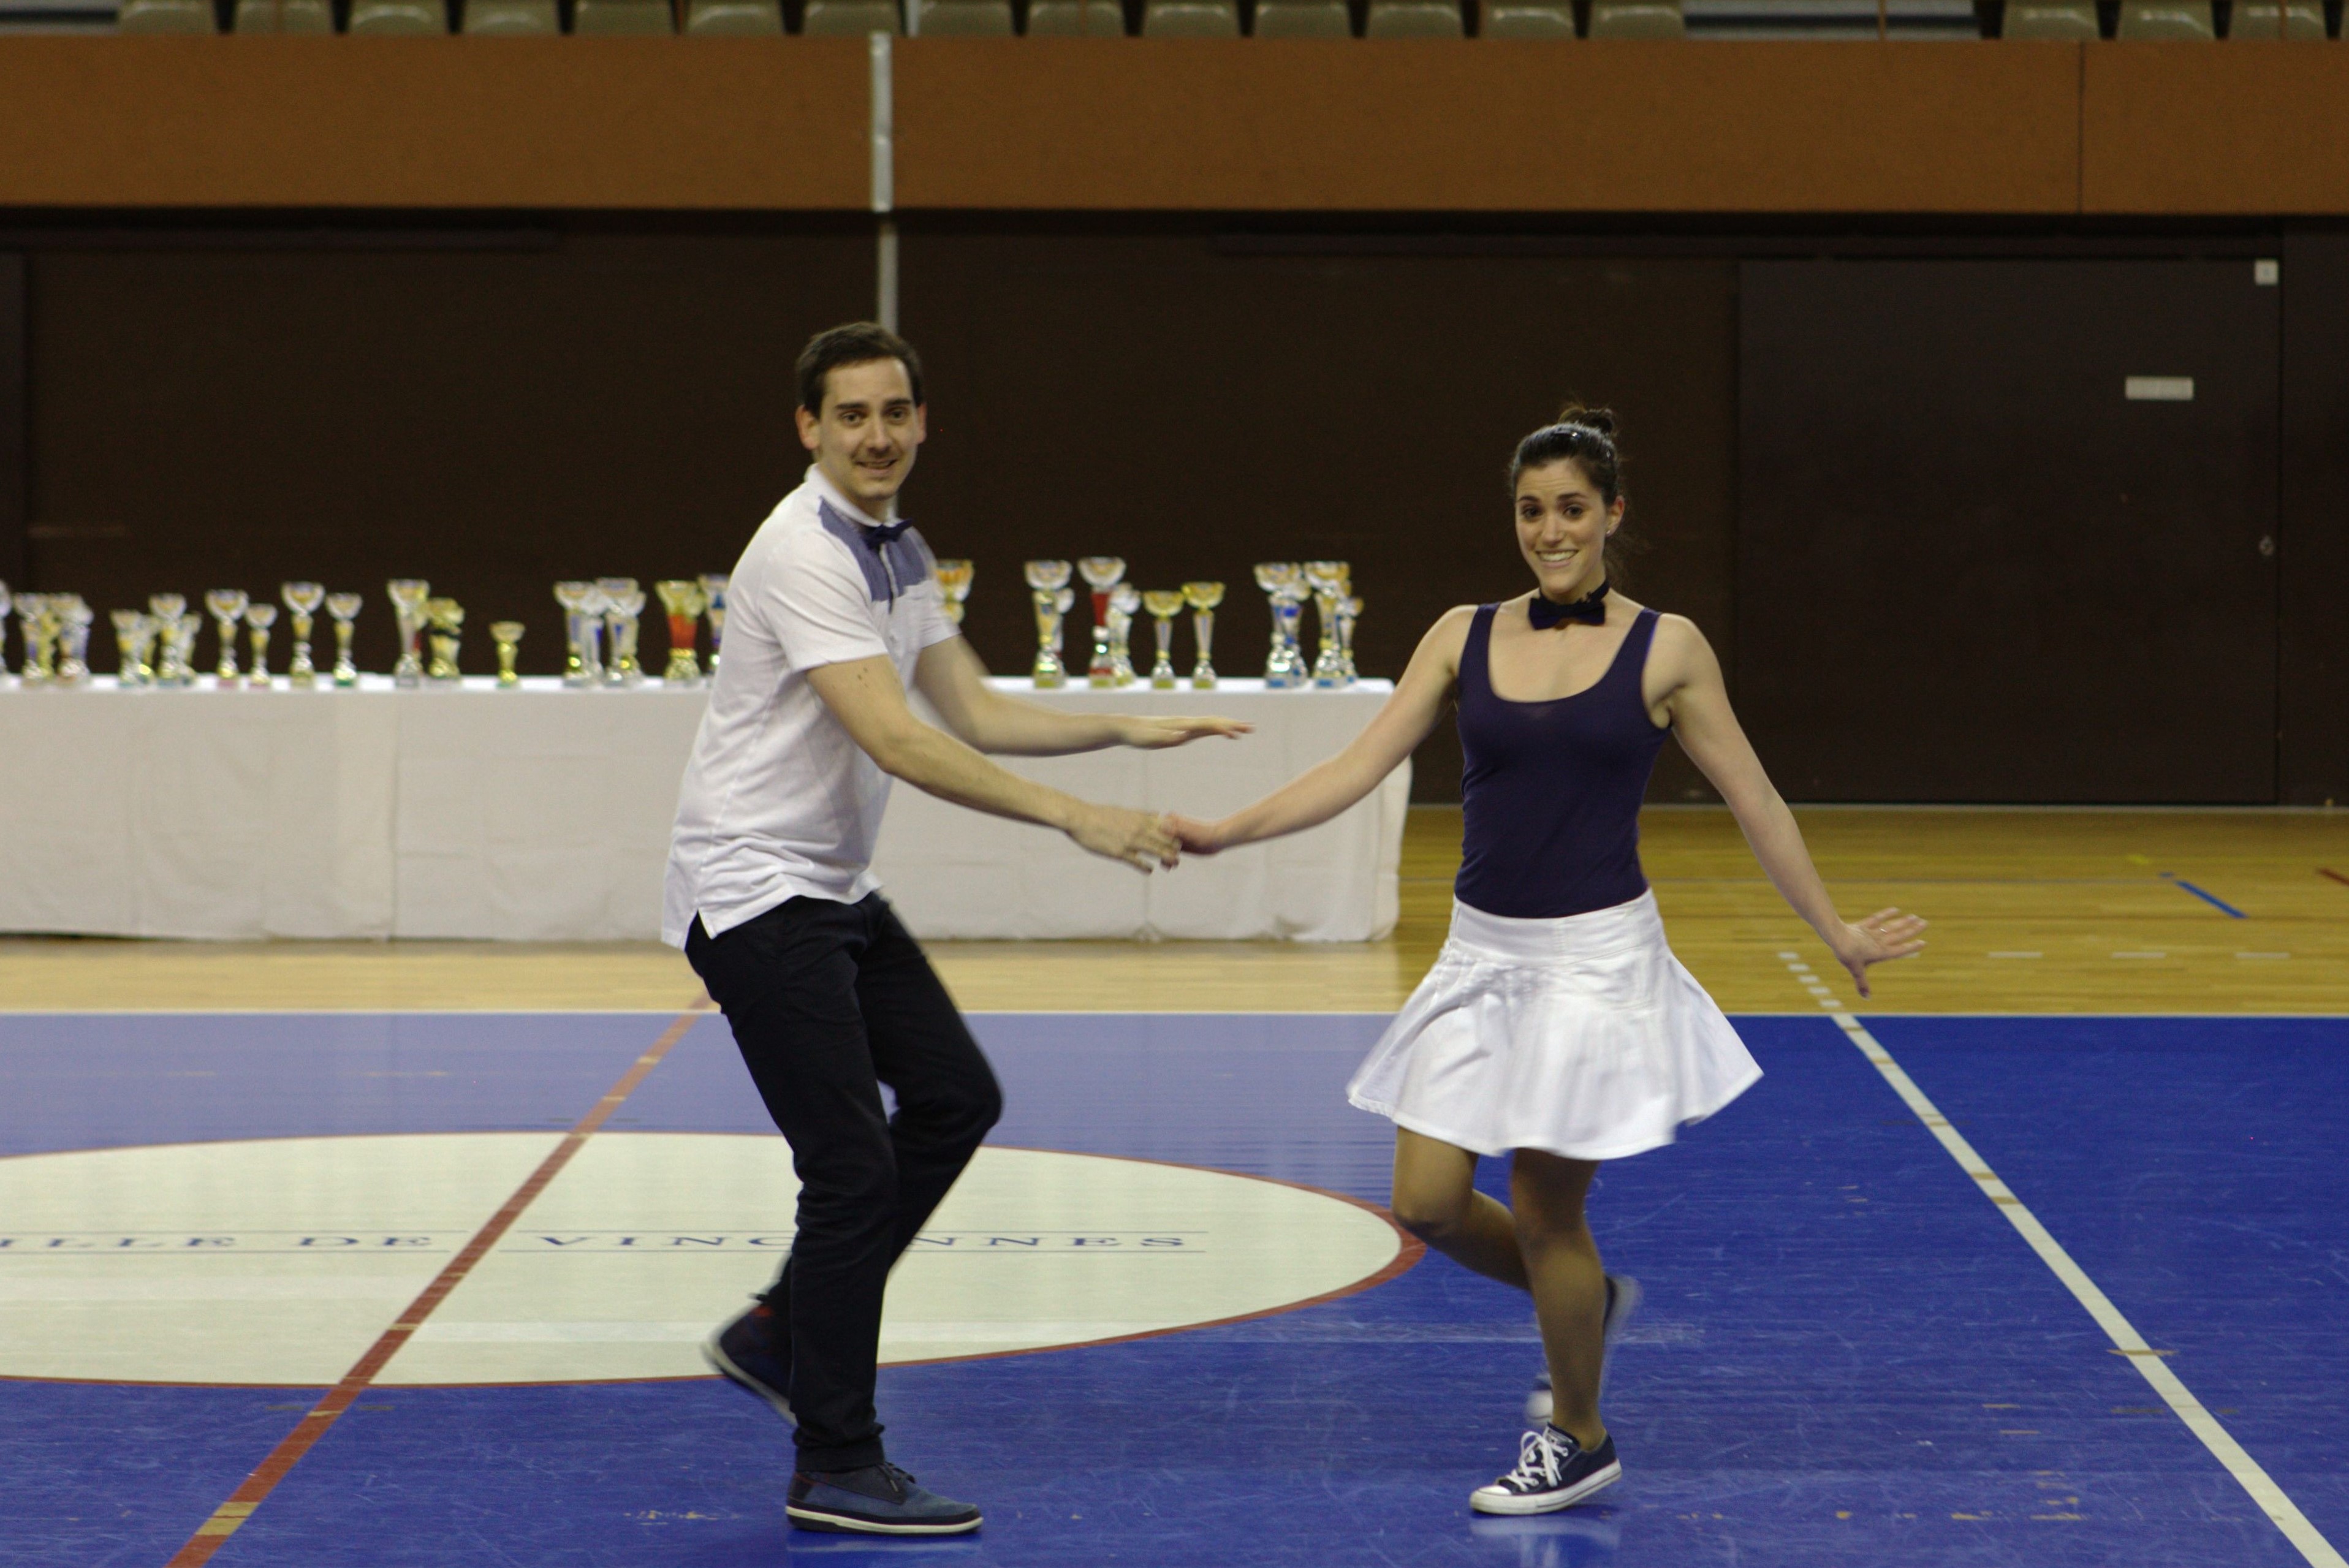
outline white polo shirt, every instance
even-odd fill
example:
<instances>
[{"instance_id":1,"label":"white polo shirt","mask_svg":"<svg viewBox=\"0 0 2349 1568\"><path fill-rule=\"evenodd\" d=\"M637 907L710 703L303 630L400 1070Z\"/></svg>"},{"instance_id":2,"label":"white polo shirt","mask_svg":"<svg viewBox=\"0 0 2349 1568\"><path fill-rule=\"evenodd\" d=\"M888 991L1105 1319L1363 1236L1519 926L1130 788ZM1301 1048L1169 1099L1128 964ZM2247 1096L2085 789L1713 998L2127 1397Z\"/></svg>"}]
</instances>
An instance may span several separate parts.
<instances>
[{"instance_id":1,"label":"white polo shirt","mask_svg":"<svg viewBox=\"0 0 2349 1568\"><path fill-rule=\"evenodd\" d=\"M720 665L681 786L666 882L664 937L681 948L697 914L713 937L797 895L853 903L879 887L869 867L891 780L854 741L805 679L813 667L879 655L888 657L909 687L920 651L958 634L944 613L931 554L916 531L883 543L873 525L812 466L801 487L783 499L754 535L731 573Z\"/></svg>"}]
</instances>

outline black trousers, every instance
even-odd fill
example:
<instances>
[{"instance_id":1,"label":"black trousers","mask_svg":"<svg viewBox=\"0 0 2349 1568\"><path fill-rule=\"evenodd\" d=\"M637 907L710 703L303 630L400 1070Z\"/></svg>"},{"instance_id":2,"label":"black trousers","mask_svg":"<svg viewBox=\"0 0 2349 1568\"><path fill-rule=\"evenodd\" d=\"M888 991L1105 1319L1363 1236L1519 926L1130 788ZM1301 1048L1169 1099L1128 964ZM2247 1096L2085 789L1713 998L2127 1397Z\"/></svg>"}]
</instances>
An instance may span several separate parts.
<instances>
[{"instance_id":1,"label":"black trousers","mask_svg":"<svg viewBox=\"0 0 2349 1568\"><path fill-rule=\"evenodd\" d=\"M789 1327L800 1469L836 1472L881 1462L884 1454L874 1401L883 1295L889 1271L968 1161L1002 1109L1000 1092L991 1069L916 942L877 892L853 905L799 896L713 939L696 920L685 953L728 1020L757 1089L791 1149L801 1186L793 1249L767 1300ZM880 1084L895 1093L896 1114L885 1116Z\"/></svg>"}]
</instances>

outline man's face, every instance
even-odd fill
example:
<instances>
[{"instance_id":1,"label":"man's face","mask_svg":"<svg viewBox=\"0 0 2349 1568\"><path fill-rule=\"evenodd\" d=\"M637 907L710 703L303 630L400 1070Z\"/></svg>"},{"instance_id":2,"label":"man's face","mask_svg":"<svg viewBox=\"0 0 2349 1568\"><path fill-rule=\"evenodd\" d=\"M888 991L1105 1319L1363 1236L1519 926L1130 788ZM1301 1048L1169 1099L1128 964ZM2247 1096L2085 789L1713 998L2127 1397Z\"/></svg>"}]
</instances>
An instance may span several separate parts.
<instances>
[{"instance_id":1,"label":"man's face","mask_svg":"<svg viewBox=\"0 0 2349 1568\"><path fill-rule=\"evenodd\" d=\"M871 518L886 518L892 501L911 470L917 449L926 437L925 410L915 402L904 364L893 357L838 366L828 373L823 410L817 415L802 407L795 414L801 440L826 478Z\"/></svg>"}]
</instances>

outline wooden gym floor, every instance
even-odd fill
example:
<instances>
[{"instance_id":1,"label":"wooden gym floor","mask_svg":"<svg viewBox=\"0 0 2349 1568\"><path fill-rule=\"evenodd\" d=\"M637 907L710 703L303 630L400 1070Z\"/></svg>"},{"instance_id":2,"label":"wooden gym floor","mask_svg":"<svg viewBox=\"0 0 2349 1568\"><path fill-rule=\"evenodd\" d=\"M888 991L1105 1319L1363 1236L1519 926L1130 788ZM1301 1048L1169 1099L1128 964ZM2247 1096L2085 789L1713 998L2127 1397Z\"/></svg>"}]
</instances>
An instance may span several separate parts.
<instances>
[{"instance_id":1,"label":"wooden gym floor","mask_svg":"<svg viewBox=\"0 0 2349 1568\"><path fill-rule=\"evenodd\" d=\"M2331 1014L2349 1012L2349 812L2249 810L1993 810L1810 807L1798 813L1816 859L1847 916L1898 904L1932 921L1925 954L1877 971L1875 997L1860 1005L1816 939L1789 913L1762 875L1724 810L1662 808L1643 818L1643 851L1677 952L1728 1012L1805 1011L1818 1006L1784 954L1814 966L1843 1002L1870 1012ZM656 944L211 944L71 939L0 940L0 1010L676 1010L699 990L683 959ZM931 951L963 1006L974 1011L1388 1012L1399 1006L1444 940L1460 828L1456 809L1414 809L1403 848L1401 923L1392 938L1374 944L937 943Z\"/></svg>"}]
</instances>

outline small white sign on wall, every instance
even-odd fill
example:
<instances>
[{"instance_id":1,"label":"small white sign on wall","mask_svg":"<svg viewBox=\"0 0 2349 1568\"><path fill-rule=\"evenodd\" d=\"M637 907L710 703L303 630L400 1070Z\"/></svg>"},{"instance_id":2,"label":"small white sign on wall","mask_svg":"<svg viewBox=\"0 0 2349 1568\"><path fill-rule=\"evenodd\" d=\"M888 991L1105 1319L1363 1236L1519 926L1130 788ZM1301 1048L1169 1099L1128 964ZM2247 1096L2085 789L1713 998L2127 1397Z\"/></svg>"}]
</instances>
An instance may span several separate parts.
<instances>
[{"instance_id":1,"label":"small white sign on wall","mask_svg":"<svg viewBox=\"0 0 2349 1568\"><path fill-rule=\"evenodd\" d=\"M2189 377L2131 376L2125 378L2125 396L2127 400L2191 402L2195 396L2194 379Z\"/></svg>"}]
</instances>

